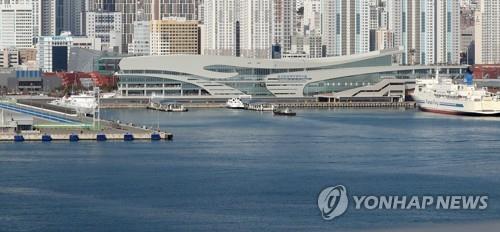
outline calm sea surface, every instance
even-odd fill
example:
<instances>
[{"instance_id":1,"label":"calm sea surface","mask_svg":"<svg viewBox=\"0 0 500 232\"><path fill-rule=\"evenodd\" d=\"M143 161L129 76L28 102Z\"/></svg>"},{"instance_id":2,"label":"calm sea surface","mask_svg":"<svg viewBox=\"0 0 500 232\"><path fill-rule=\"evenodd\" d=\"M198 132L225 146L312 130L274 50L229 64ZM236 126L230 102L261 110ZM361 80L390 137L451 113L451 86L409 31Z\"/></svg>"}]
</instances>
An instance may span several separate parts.
<instances>
[{"instance_id":1,"label":"calm sea surface","mask_svg":"<svg viewBox=\"0 0 500 232\"><path fill-rule=\"evenodd\" d=\"M379 229L437 223L465 223L500 219L500 119L486 119L440 116L408 110L298 110L298 117L276 117L269 113L217 109L213 110L195 110L185 113L160 113L143 110L109 110L103 113L105 118L151 126L159 124L163 129L174 133L174 142L106 142L0 143L0 231L250 231L326 231ZM352 203L346 213L333 221L324 221L317 206L317 196L324 187L344 184L349 194L362 195L400 195L485 194L489 195L488 208L481 211L391 210L354 210Z\"/></svg>"}]
</instances>

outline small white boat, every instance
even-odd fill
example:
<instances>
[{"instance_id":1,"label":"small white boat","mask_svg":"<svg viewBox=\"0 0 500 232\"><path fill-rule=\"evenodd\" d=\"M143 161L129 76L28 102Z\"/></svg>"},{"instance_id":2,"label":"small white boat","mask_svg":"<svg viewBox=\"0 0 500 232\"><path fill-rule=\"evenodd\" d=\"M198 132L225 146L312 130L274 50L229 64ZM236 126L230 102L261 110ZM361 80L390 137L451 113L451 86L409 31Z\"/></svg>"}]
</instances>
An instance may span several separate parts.
<instances>
[{"instance_id":1,"label":"small white boat","mask_svg":"<svg viewBox=\"0 0 500 232\"><path fill-rule=\"evenodd\" d=\"M241 99L242 98L230 98L226 103L226 107L232 109L245 109L245 106Z\"/></svg>"},{"instance_id":2,"label":"small white boat","mask_svg":"<svg viewBox=\"0 0 500 232\"><path fill-rule=\"evenodd\" d=\"M181 104L168 104L166 108L166 111L169 112L188 112L188 109L186 108Z\"/></svg>"}]
</instances>

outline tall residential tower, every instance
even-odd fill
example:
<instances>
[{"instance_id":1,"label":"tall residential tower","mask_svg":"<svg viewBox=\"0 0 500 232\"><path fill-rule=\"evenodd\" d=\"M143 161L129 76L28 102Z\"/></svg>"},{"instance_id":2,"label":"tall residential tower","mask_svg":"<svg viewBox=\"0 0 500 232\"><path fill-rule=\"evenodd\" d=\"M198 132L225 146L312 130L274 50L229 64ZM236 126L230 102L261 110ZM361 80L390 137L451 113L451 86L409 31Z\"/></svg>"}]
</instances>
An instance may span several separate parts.
<instances>
[{"instance_id":1,"label":"tall residential tower","mask_svg":"<svg viewBox=\"0 0 500 232\"><path fill-rule=\"evenodd\" d=\"M204 54L209 55L236 56L237 42L236 37L238 37L239 33L237 26L239 24L237 21L236 4L237 0L205 0L204 5L204 15L205 37L203 38L205 47Z\"/></svg>"},{"instance_id":2,"label":"tall residential tower","mask_svg":"<svg viewBox=\"0 0 500 232\"><path fill-rule=\"evenodd\" d=\"M17 0L19 1L2 0L0 3L0 49L5 48L29 48L33 47L33 6L31 0Z\"/></svg>"},{"instance_id":3,"label":"tall residential tower","mask_svg":"<svg viewBox=\"0 0 500 232\"><path fill-rule=\"evenodd\" d=\"M475 62L478 64L500 64L500 2L493 0L480 0L480 10L476 12L475 39Z\"/></svg>"},{"instance_id":4,"label":"tall residential tower","mask_svg":"<svg viewBox=\"0 0 500 232\"><path fill-rule=\"evenodd\" d=\"M370 15L369 0L322 0L322 24L323 44L326 49L326 56L335 56L348 55L369 52L370 42L369 23Z\"/></svg>"},{"instance_id":5,"label":"tall residential tower","mask_svg":"<svg viewBox=\"0 0 500 232\"><path fill-rule=\"evenodd\" d=\"M272 0L241 0L240 5L241 45L241 53L243 57L256 58L271 58L272 42Z\"/></svg>"}]
</instances>

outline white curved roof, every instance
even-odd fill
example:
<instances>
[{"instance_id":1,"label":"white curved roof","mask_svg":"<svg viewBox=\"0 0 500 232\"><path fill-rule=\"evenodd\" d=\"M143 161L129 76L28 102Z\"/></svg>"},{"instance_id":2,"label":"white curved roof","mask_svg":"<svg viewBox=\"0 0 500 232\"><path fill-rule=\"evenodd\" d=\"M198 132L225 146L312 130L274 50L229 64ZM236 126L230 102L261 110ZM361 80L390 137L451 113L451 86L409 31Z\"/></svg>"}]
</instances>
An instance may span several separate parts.
<instances>
[{"instance_id":1,"label":"white curved roof","mask_svg":"<svg viewBox=\"0 0 500 232\"><path fill-rule=\"evenodd\" d=\"M121 70L158 70L185 73L210 78L227 78L237 75L237 73L225 73L209 71L204 68L208 66L221 65L249 68L278 69L283 68L287 69L300 68L309 68L343 64L369 59L401 53L401 50L385 50L383 51L377 51L361 54L346 56L306 59L256 59L226 56L183 55L161 56L151 56L129 57L122 59L120 63Z\"/></svg>"}]
</instances>

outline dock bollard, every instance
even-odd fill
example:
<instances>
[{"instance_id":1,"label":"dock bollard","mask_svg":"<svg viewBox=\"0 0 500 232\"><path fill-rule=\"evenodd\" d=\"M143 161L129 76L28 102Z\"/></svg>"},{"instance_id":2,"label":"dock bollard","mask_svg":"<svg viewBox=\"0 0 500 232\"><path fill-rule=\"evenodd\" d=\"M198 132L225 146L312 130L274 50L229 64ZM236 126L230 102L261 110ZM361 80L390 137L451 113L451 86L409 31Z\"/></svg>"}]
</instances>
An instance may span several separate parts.
<instances>
[{"instance_id":1,"label":"dock bollard","mask_svg":"<svg viewBox=\"0 0 500 232\"><path fill-rule=\"evenodd\" d=\"M133 134L127 133L124 135L124 141L133 141L134 139Z\"/></svg>"},{"instance_id":2,"label":"dock bollard","mask_svg":"<svg viewBox=\"0 0 500 232\"><path fill-rule=\"evenodd\" d=\"M23 136L21 135L15 135L14 137L14 141L17 142L24 142L25 140Z\"/></svg>"},{"instance_id":3,"label":"dock bollard","mask_svg":"<svg viewBox=\"0 0 500 232\"><path fill-rule=\"evenodd\" d=\"M69 137L69 141L72 142L78 142L79 140L79 136L75 134L71 134Z\"/></svg>"},{"instance_id":4,"label":"dock bollard","mask_svg":"<svg viewBox=\"0 0 500 232\"><path fill-rule=\"evenodd\" d=\"M51 142L52 141L52 137L50 135L46 134L42 135L42 142Z\"/></svg>"},{"instance_id":5,"label":"dock bollard","mask_svg":"<svg viewBox=\"0 0 500 232\"><path fill-rule=\"evenodd\" d=\"M102 134L97 134L96 136L96 140L99 141L106 141L107 139L106 135L101 133Z\"/></svg>"}]
</instances>

